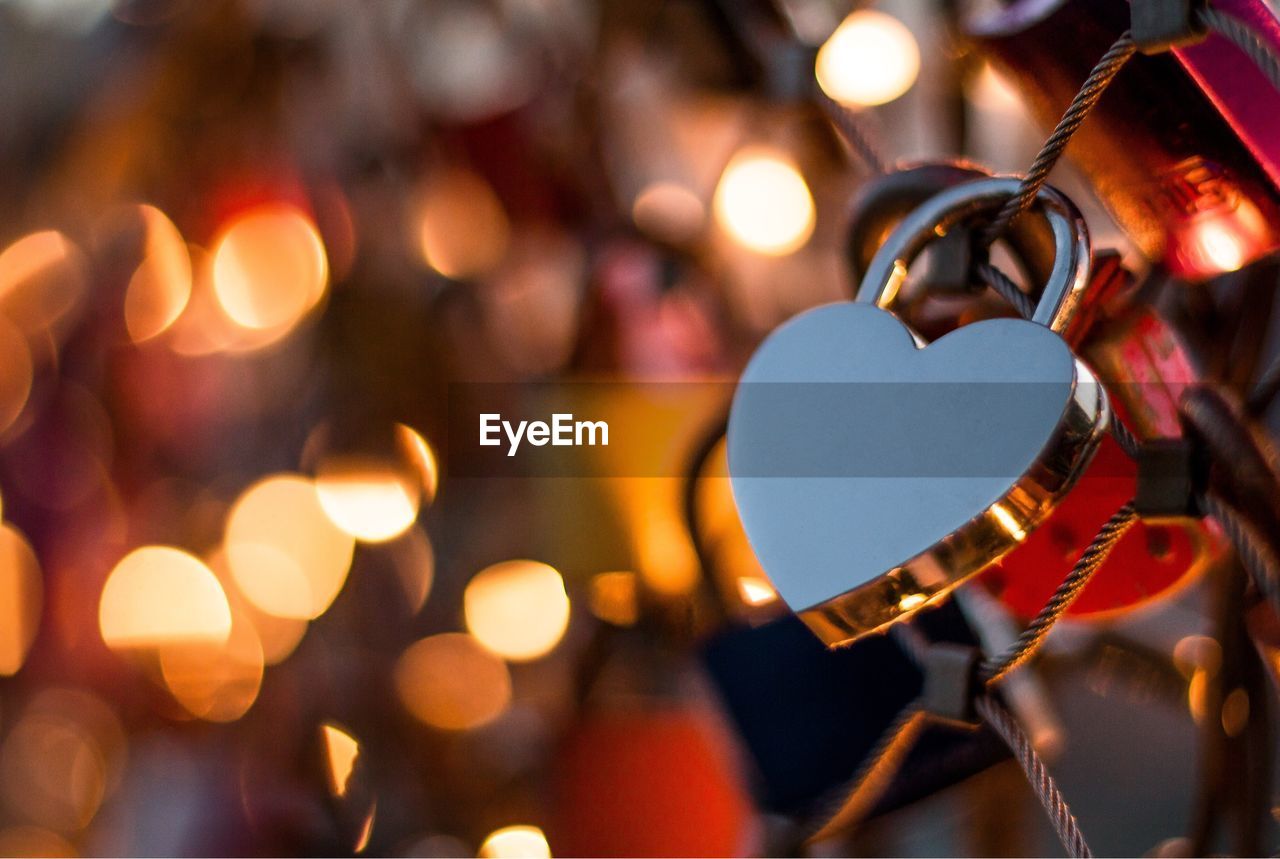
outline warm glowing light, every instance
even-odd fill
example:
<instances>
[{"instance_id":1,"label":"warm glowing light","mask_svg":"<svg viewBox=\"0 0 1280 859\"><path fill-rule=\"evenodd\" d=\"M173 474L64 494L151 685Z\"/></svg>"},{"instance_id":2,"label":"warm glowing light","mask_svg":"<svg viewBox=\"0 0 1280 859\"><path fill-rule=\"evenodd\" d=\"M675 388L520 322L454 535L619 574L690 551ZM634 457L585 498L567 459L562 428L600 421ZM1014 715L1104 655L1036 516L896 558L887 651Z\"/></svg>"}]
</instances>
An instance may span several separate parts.
<instances>
[{"instance_id":1,"label":"warm glowing light","mask_svg":"<svg viewBox=\"0 0 1280 859\"><path fill-rule=\"evenodd\" d=\"M125 296L124 313L126 328L132 341L139 343L157 336L170 327L182 313L190 297L192 285L191 261L183 238L172 222L160 210L144 204L139 207L145 226L146 235L143 260L132 276Z\"/></svg>"},{"instance_id":2,"label":"warm glowing light","mask_svg":"<svg viewBox=\"0 0 1280 859\"><path fill-rule=\"evenodd\" d=\"M750 576L744 576L737 579L737 588L740 598L749 606L761 606L772 602L778 599L778 595L776 591L768 581L760 577Z\"/></svg>"},{"instance_id":3,"label":"warm glowing light","mask_svg":"<svg viewBox=\"0 0 1280 859\"><path fill-rule=\"evenodd\" d=\"M327 460L317 469L316 490L321 506L335 525L358 540L375 543L388 541L404 533L417 518L420 495L416 475L408 475L391 464L370 459L338 458Z\"/></svg>"},{"instance_id":4,"label":"warm glowing light","mask_svg":"<svg viewBox=\"0 0 1280 859\"><path fill-rule=\"evenodd\" d=\"M216 644L226 642L231 633L231 614L226 596L216 577L201 561L179 549L162 546L146 546L133 551L114 567L104 586L99 607L99 624L103 639L111 648L159 647L172 644L204 642Z\"/></svg>"},{"instance_id":5,"label":"warm glowing light","mask_svg":"<svg viewBox=\"0 0 1280 859\"><path fill-rule=\"evenodd\" d=\"M505 211L489 184L480 176L468 170L454 167L432 178L424 190L421 206L419 238L422 254L428 265L445 276L456 279L470 278L491 271L502 259L508 246L509 226Z\"/></svg>"},{"instance_id":6,"label":"warm glowing light","mask_svg":"<svg viewBox=\"0 0 1280 859\"><path fill-rule=\"evenodd\" d=\"M445 633L420 640L408 648L398 661L395 671L395 682L400 699L410 713L425 724L440 729L457 731L473 729L492 722L505 710L511 700L511 678L505 662L479 645L471 636L461 633Z\"/></svg>"},{"instance_id":7,"label":"warm glowing light","mask_svg":"<svg viewBox=\"0 0 1280 859\"><path fill-rule=\"evenodd\" d=\"M0 525L0 676L12 676L21 668L38 629L42 605L42 579L39 563L29 543L10 525Z\"/></svg>"},{"instance_id":8,"label":"warm glowing light","mask_svg":"<svg viewBox=\"0 0 1280 859\"><path fill-rule=\"evenodd\" d=\"M45 231L30 234L16 241L0 254L0 312L29 337L43 337L72 311L87 289L87 281L80 252L73 243L58 231Z\"/></svg>"},{"instance_id":9,"label":"warm glowing light","mask_svg":"<svg viewBox=\"0 0 1280 859\"><path fill-rule=\"evenodd\" d=\"M618 626L630 626L636 623L639 611L636 574L626 571L600 573L591 579L589 594L589 607L593 614L600 619Z\"/></svg>"},{"instance_id":10,"label":"warm glowing light","mask_svg":"<svg viewBox=\"0 0 1280 859\"><path fill-rule=\"evenodd\" d=\"M25 857L44 857L44 859L56 859L60 857L71 859L80 855L69 841L51 830L29 826L17 826L0 830L0 856Z\"/></svg>"},{"instance_id":11,"label":"warm glowing light","mask_svg":"<svg viewBox=\"0 0 1280 859\"><path fill-rule=\"evenodd\" d=\"M222 585L232 610L233 627L243 619L249 623L255 632L261 649L264 666L277 665L291 655L303 638L309 626L308 620L304 619L281 617L264 612L247 599L240 590L227 565L224 552L220 547L205 560Z\"/></svg>"},{"instance_id":12,"label":"warm glowing light","mask_svg":"<svg viewBox=\"0 0 1280 859\"><path fill-rule=\"evenodd\" d=\"M925 603L927 598L924 594L918 593L904 595L900 600L898 608L902 612L908 612L919 607Z\"/></svg>"},{"instance_id":13,"label":"warm glowing light","mask_svg":"<svg viewBox=\"0 0 1280 859\"><path fill-rule=\"evenodd\" d=\"M1248 722L1250 710L1250 701L1248 693L1245 689L1237 687L1227 694L1222 707L1221 720L1223 731L1228 737L1238 736L1244 729Z\"/></svg>"},{"instance_id":14,"label":"warm glowing light","mask_svg":"<svg viewBox=\"0 0 1280 859\"><path fill-rule=\"evenodd\" d=\"M678 183L667 181L660 181L649 184L642 189L633 202L632 215L637 226L642 230L658 238L676 243L690 240L700 232L705 222L706 212L702 200L693 191Z\"/></svg>"},{"instance_id":15,"label":"warm glowing light","mask_svg":"<svg viewBox=\"0 0 1280 859\"><path fill-rule=\"evenodd\" d=\"M361 828L353 847L353 852L360 855L368 847L376 817L377 805L375 800L361 825Z\"/></svg>"},{"instance_id":16,"label":"warm glowing light","mask_svg":"<svg viewBox=\"0 0 1280 859\"><path fill-rule=\"evenodd\" d=\"M314 484L300 475L280 474L263 479L246 490L235 503L228 517L223 547L226 562L240 592L261 611L286 618L313 619L326 611L345 583L353 555L354 542L351 536L333 524L322 507Z\"/></svg>"},{"instance_id":17,"label":"warm glowing light","mask_svg":"<svg viewBox=\"0 0 1280 859\"><path fill-rule=\"evenodd\" d=\"M546 838L541 829L533 826L519 825L505 827L490 834L481 845L478 855L484 859L550 859L552 854Z\"/></svg>"},{"instance_id":18,"label":"warm glowing light","mask_svg":"<svg viewBox=\"0 0 1280 859\"><path fill-rule=\"evenodd\" d=\"M1242 267L1249 258L1250 247L1246 237L1233 229L1231 223L1211 218L1198 222L1192 229L1193 254L1203 263L1202 268L1207 272L1226 272L1235 271Z\"/></svg>"},{"instance_id":19,"label":"warm glowing light","mask_svg":"<svg viewBox=\"0 0 1280 859\"><path fill-rule=\"evenodd\" d=\"M467 585L464 595L464 612L468 629L483 646L509 660L526 661L541 657L552 650L564 635L569 622L570 606L562 577L552 566L535 561L517 560L492 565L475 575Z\"/></svg>"},{"instance_id":20,"label":"warm glowing light","mask_svg":"<svg viewBox=\"0 0 1280 859\"><path fill-rule=\"evenodd\" d=\"M862 9L853 12L841 23L819 50L815 71L818 82L825 93L834 100L849 106L867 106L883 104L902 96L915 82L920 66L920 56L916 41L909 29L891 15L868 9Z\"/></svg>"},{"instance_id":21,"label":"warm glowing light","mask_svg":"<svg viewBox=\"0 0 1280 859\"><path fill-rule=\"evenodd\" d=\"M396 442L401 454L418 472L424 503L428 504L434 499L438 489L439 479L439 471L435 454L423 436L407 424L397 423L394 428Z\"/></svg>"},{"instance_id":22,"label":"warm glowing light","mask_svg":"<svg viewBox=\"0 0 1280 859\"><path fill-rule=\"evenodd\" d=\"M1023 541L1028 534L1013 514L1001 504L992 504L990 510L993 516L1002 528L1016 541Z\"/></svg>"},{"instance_id":23,"label":"warm glowing light","mask_svg":"<svg viewBox=\"0 0 1280 859\"><path fill-rule=\"evenodd\" d=\"M717 220L730 236L750 250L769 255L783 255L793 252L805 244L813 232L815 221L814 202L804 179L793 165L780 157L763 150L748 150L735 155L726 168L715 193L714 209Z\"/></svg>"},{"instance_id":24,"label":"warm glowing light","mask_svg":"<svg viewBox=\"0 0 1280 859\"><path fill-rule=\"evenodd\" d=\"M33 360L25 337L16 327L0 316L0 433L9 428L21 414L29 398L34 374Z\"/></svg>"},{"instance_id":25,"label":"warm glowing light","mask_svg":"<svg viewBox=\"0 0 1280 859\"><path fill-rule=\"evenodd\" d=\"M227 640L221 643L199 642L166 645L160 649L160 664L164 683L176 701L194 717L210 722L230 722L239 719L250 709L257 698L261 687L265 664L262 646L252 623L244 613L233 611L231 631Z\"/></svg>"},{"instance_id":26,"label":"warm glowing light","mask_svg":"<svg viewBox=\"0 0 1280 859\"><path fill-rule=\"evenodd\" d=\"M327 722L321 725L322 738L324 742L330 791L335 796L346 796L349 781L354 770L361 746L353 736L332 722Z\"/></svg>"},{"instance_id":27,"label":"warm glowing light","mask_svg":"<svg viewBox=\"0 0 1280 859\"><path fill-rule=\"evenodd\" d=\"M221 307L235 323L249 329L267 330L294 325L323 298L328 280L328 265L324 247L316 227L304 214L287 205L270 205L253 210L234 221L218 239L213 250L213 288Z\"/></svg>"},{"instance_id":28,"label":"warm glowing light","mask_svg":"<svg viewBox=\"0 0 1280 859\"><path fill-rule=\"evenodd\" d=\"M424 531L419 527L414 527L399 538L386 545L385 550L394 568L405 598L406 604L411 614L416 614L423 607L433 584L435 559L432 544Z\"/></svg>"},{"instance_id":29,"label":"warm glowing light","mask_svg":"<svg viewBox=\"0 0 1280 859\"><path fill-rule=\"evenodd\" d=\"M59 832L74 833L86 826L119 779L126 746L125 735L113 711L96 697L78 689L53 687L40 690L21 711L14 711L0 756L0 793L6 808L28 822ZM6 855L37 855L25 851Z\"/></svg>"}]
</instances>

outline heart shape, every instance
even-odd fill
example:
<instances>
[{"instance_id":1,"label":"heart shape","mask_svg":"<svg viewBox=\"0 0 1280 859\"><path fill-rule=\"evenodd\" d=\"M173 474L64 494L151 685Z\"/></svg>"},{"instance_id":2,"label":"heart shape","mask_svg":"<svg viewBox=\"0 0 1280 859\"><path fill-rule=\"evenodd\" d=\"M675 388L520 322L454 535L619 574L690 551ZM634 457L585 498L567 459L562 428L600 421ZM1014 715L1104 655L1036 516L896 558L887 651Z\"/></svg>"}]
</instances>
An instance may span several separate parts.
<instances>
[{"instance_id":1,"label":"heart shape","mask_svg":"<svg viewBox=\"0 0 1280 859\"><path fill-rule=\"evenodd\" d=\"M846 302L814 308L788 321L765 340L745 369L733 400L727 435L732 490L747 536L781 597L829 644L850 640L908 613L1006 553L1045 517L1087 464L1110 414L1102 388L1059 336L1042 325L1015 319L994 319L963 326L924 348L896 316L871 304Z\"/></svg>"}]
</instances>

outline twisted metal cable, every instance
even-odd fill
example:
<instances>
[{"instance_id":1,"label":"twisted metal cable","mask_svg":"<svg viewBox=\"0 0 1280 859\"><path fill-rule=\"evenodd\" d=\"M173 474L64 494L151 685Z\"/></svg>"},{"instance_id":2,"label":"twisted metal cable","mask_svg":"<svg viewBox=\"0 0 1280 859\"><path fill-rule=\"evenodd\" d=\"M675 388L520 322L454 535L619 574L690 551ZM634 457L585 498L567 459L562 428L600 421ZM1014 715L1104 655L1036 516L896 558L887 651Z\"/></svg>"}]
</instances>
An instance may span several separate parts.
<instances>
[{"instance_id":1,"label":"twisted metal cable","mask_svg":"<svg viewBox=\"0 0 1280 859\"><path fill-rule=\"evenodd\" d=\"M975 266L975 271L983 282L992 288L1024 318L1031 318L1035 311L1035 303L1032 297L1020 289L1009 276L989 262L983 262ZM1123 451L1131 458L1136 459L1140 444L1127 427L1113 414L1111 424L1111 432ZM1277 370L1277 384L1280 388L1280 370ZM1280 369L1280 361L1276 365Z\"/></svg>"},{"instance_id":2,"label":"twisted metal cable","mask_svg":"<svg viewBox=\"0 0 1280 859\"><path fill-rule=\"evenodd\" d=\"M842 139L869 171L879 175L887 172L886 163L860 117L849 108L834 100L819 88L818 96L824 111Z\"/></svg>"},{"instance_id":3,"label":"twisted metal cable","mask_svg":"<svg viewBox=\"0 0 1280 859\"><path fill-rule=\"evenodd\" d=\"M1068 804L1062 795L1053 777L1014 717L990 695L982 695L975 703L975 710L1009 747L1045 810L1068 856L1084 859L1093 855Z\"/></svg>"},{"instance_id":4,"label":"twisted metal cable","mask_svg":"<svg viewBox=\"0 0 1280 859\"><path fill-rule=\"evenodd\" d=\"M1270 45L1261 39L1250 24L1221 10L1206 6L1198 11L1198 20L1206 27L1229 40L1245 53L1276 89L1280 91L1280 59Z\"/></svg>"},{"instance_id":5,"label":"twisted metal cable","mask_svg":"<svg viewBox=\"0 0 1280 859\"><path fill-rule=\"evenodd\" d=\"M1060 159L1067 145L1114 78L1137 50L1128 30L1115 42L1090 73L1082 87L1045 143L1022 181L1019 192L1007 201L983 234L984 241L988 246L1001 236L1012 221L1028 209L1032 204L1051 171Z\"/></svg>"},{"instance_id":6,"label":"twisted metal cable","mask_svg":"<svg viewBox=\"0 0 1280 859\"><path fill-rule=\"evenodd\" d=\"M838 799L832 803L833 810L825 815L822 822L806 840L810 842L822 841L854 826L868 815L896 775L926 724L927 715L919 706L919 702L912 702L903 709L893 723L886 729L853 778L833 793Z\"/></svg>"},{"instance_id":7,"label":"twisted metal cable","mask_svg":"<svg viewBox=\"0 0 1280 859\"><path fill-rule=\"evenodd\" d=\"M1022 318L1030 318L1035 313L1035 303L1030 295L1021 290L1009 276L989 262L982 262L975 266L975 271L981 280L989 286L1017 311Z\"/></svg>"},{"instance_id":8,"label":"twisted metal cable","mask_svg":"<svg viewBox=\"0 0 1280 859\"><path fill-rule=\"evenodd\" d=\"M1264 372L1248 395L1246 407L1250 414L1256 416L1264 414L1280 391L1280 358L1273 361Z\"/></svg>"},{"instance_id":9,"label":"twisted metal cable","mask_svg":"<svg viewBox=\"0 0 1280 859\"><path fill-rule=\"evenodd\" d=\"M994 684L1027 660L1039 649L1050 630L1080 593L1097 570L1104 562L1120 539L1137 520L1133 502L1129 501L1120 507L1103 526L1048 602L1004 654L995 659L986 659L979 665L979 677L987 685Z\"/></svg>"},{"instance_id":10,"label":"twisted metal cable","mask_svg":"<svg viewBox=\"0 0 1280 859\"><path fill-rule=\"evenodd\" d=\"M1276 610L1280 612L1280 561L1271 547L1258 531L1240 511L1214 494L1207 494L1199 499L1204 510L1220 523L1231 542L1239 558L1261 594Z\"/></svg>"}]
</instances>

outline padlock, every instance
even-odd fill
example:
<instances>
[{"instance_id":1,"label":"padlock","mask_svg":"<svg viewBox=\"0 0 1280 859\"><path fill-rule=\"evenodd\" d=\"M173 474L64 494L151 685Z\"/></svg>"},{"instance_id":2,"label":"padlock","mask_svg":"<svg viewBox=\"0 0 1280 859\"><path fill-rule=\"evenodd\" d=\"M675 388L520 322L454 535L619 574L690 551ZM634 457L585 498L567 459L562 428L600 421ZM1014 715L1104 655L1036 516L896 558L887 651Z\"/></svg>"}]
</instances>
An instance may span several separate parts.
<instances>
[{"instance_id":1,"label":"padlock","mask_svg":"<svg viewBox=\"0 0 1280 859\"><path fill-rule=\"evenodd\" d=\"M909 264L931 240L962 224L993 213L1020 186L1016 179L990 177L952 188L928 200L904 219L874 256L855 301L816 307L788 321L765 340L746 367L732 403L728 434L729 469L735 502L756 555L787 605L828 645L843 644L910 615L1015 548L1046 518L1085 470L1112 418L1106 392L1060 336L1089 281L1090 253L1087 229L1075 205L1051 187L1042 188L1035 206L1051 227L1055 250L1054 266L1032 319L991 319L958 328L927 346L885 307L891 305Z\"/></svg>"},{"instance_id":2,"label":"padlock","mask_svg":"<svg viewBox=\"0 0 1280 859\"><path fill-rule=\"evenodd\" d=\"M1138 287L1113 253L1094 256L1094 273L1088 295L1067 332L1067 339L1087 361L1107 389L1114 412L1139 440L1181 436L1178 402L1184 390L1199 378L1177 332L1148 303L1134 300ZM1139 492L1138 467L1112 439L1104 439L1089 469L1049 519L1019 547L982 575L981 581L1020 617L1032 617L1043 607L1112 512ZM1072 617L1108 618L1174 591L1180 584L1191 581L1220 557L1226 546L1210 522L1203 520L1139 521L1122 537L1067 612Z\"/></svg>"}]
</instances>

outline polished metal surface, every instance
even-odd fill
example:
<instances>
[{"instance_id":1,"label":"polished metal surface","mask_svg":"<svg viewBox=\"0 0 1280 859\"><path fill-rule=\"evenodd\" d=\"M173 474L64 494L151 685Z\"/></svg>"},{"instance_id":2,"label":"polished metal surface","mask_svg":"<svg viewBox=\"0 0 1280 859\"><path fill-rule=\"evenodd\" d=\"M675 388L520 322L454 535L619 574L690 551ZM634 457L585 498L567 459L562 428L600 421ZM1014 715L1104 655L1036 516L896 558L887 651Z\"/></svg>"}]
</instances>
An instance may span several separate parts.
<instances>
[{"instance_id":1,"label":"polished metal surface","mask_svg":"<svg viewBox=\"0 0 1280 859\"><path fill-rule=\"evenodd\" d=\"M1053 228L1058 257L1034 322L1012 319L989 320L957 329L926 348L896 317L872 304L890 304L910 262L930 240L964 219L994 208L1017 186L1014 179L986 179L942 192L906 219L875 256L856 301L817 307L785 323L766 340L744 371L731 411L727 448L734 496L752 546L782 598L826 644L842 644L911 614L1018 545L1046 516L1084 470L1109 422L1108 399L1095 378L1051 329L1064 327L1088 279L1089 241L1079 214L1063 196L1047 188L1037 206Z\"/></svg>"}]
</instances>

